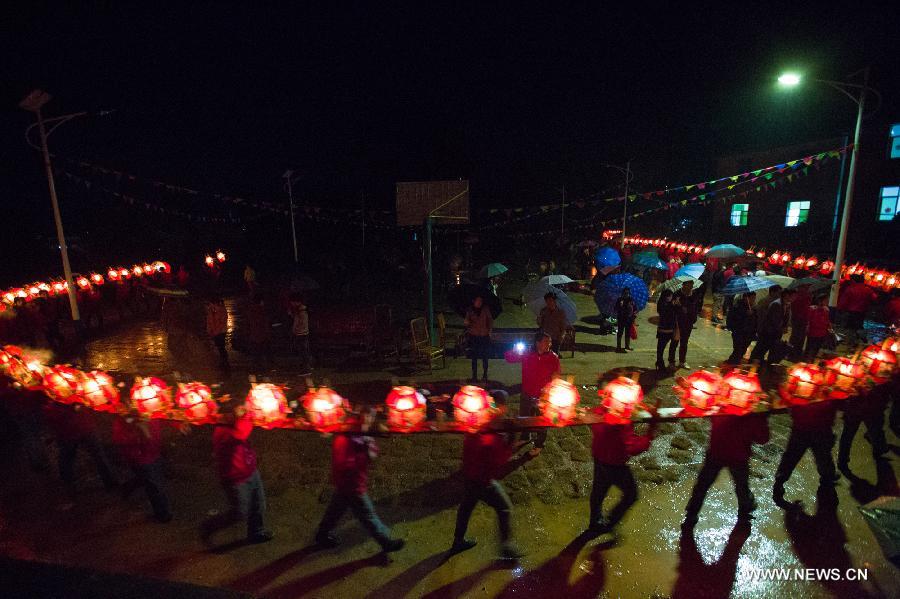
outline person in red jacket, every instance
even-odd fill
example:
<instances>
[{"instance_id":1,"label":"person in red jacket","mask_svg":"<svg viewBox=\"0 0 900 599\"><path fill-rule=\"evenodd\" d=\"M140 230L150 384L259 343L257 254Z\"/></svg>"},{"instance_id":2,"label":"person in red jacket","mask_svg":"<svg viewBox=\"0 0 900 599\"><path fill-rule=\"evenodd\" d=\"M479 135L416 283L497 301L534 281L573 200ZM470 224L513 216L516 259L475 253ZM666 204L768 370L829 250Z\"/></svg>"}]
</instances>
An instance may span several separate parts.
<instances>
[{"instance_id":1,"label":"person in red jacket","mask_svg":"<svg viewBox=\"0 0 900 599\"><path fill-rule=\"evenodd\" d=\"M544 387L560 374L561 369L559 357L551 350L552 340L549 334L543 331L538 331L535 335L532 350L522 353L516 350L506 351L505 358L507 362L522 364L522 378L520 408L520 415L527 416L540 416L538 401ZM531 457L536 457L543 449L547 435L546 428L536 433L523 433L521 439L526 442L533 441L535 446L530 452Z\"/></svg>"},{"instance_id":2,"label":"person in red jacket","mask_svg":"<svg viewBox=\"0 0 900 599\"><path fill-rule=\"evenodd\" d=\"M738 521L744 522L752 518L752 514L756 507L756 501L749 487L749 462L752 444L765 444L769 439L769 431L766 416L754 414L745 416L731 415L722 415L711 418L711 434L705 458L686 508L685 527L692 528L696 523L707 493L722 469L727 468L731 475L738 501Z\"/></svg>"},{"instance_id":3,"label":"person in red jacket","mask_svg":"<svg viewBox=\"0 0 900 599\"><path fill-rule=\"evenodd\" d=\"M838 309L845 314L847 327L856 335L863 327L865 316L870 306L877 298L876 292L864 283L863 275L851 275L849 282L839 290Z\"/></svg>"},{"instance_id":4,"label":"person in red jacket","mask_svg":"<svg viewBox=\"0 0 900 599\"><path fill-rule=\"evenodd\" d=\"M832 430L838 404L834 401L823 401L800 406L795 406L791 409L792 425L786 447L776 471L773 492L773 498L776 504L783 508L791 506L784 499L784 485L807 449L812 452L819 476L819 484L821 488L833 487L838 478L832 454L835 437Z\"/></svg>"},{"instance_id":5,"label":"person in red jacket","mask_svg":"<svg viewBox=\"0 0 900 599\"><path fill-rule=\"evenodd\" d=\"M330 502L320 523L315 538L318 545L325 547L333 547L340 544L340 539L331 532L345 512L350 509L364 527L379 544L385 553L399 550L405 545L404 540L391 537L390 531L379 518L367 493L368 473L371 461L377 456L378 448L372 437L356 434L335 434L332 443L332 480L335 488ZM371 424L374 415L370 412L364 417Z\"/></svg>"},{"instance_id":6,"label":"person in red jacket","mask_svg":"<svg viewBox=\"0 0 900 599\"><path fill-rule=\"evenodd\" d=\"M808 328L811 308L813 301L810 292L810 284L804 284L799 286L790 304L790 316L791 332L789 338L789 344L791 347L791 354L796 360L803 354L804 346L808 332Z\"/></svg>"},{"instance_id":7,"label":"person in red jacket","mask_svg":"<svg viewBox=\"0 0 900 599\"><path fill-rule=\"evenodd\" d=\"M511 444L503 434L492 432L466 433L464 438L462 472L465 486L464 497L458 509L452 552L461 552L476 546L476 541L465 537L470 517L478 502L483 501L494 509L498 518L502 546L500 555L506 559L515 559L524 555L511 540L511 519L512 503L497 479L501 477L501 471L511 456ZM491 391L501 416L505 412L507 395L505 391Z\"/></svg>"},{"instance_id":8,"label":"person in red jacket","mask_svg":"<svg viewBox=\"0 0 900 599\"><path fill-rule=\"evenodd\" d=\"M900 328L900 289L894 288L891 292L891 297L885 306L884 311L886 325Z\"/></svg>"},{"instance_id":9,"label":"person in red jacket","mask_svg":"<svg viewBox=\"0 0 900 599\"><path fill-rule=\"evenodd\" d=\"M118 488L119 482L111 467L103 446L98 436L96 422L96 413L84 408L48 402L44 406L44 419L55 435L59 450L58 459L61 478L70 495L74 496L76 490L75 483L75 465L78 447L82 447L90 454L98 474L107 490Z\"/></svg>"},{"instance_id":10,"label":"person in red jacket","mask_svg":"<svg viewBox=\"0 0 900 599\"><path fill-rule=\"evenodd\" d=\"M172 517L169 501L164 488L161 450L162 446L162 421L158 419L142 419L134 413L115 418L112 425L112 440L125 462L132 470L135 476L134 480L123 485L123 495L127 495L132 490L138 486L143 486L152 507L155 519L159 522L164 523L171 521Z\"/></svg>"},{"instance_id":11,"label":"person in red jacket","mask_svg":"<svg viewBox=\"0 0 900 599\"><path fill-rule=\"evenodd\" d=\"M805 358L808 362L812 362L816 360L819 352L831 333L832 327L830 317L830 311L828 305L828 296L824 294L816 297L814 301L814 305L810 307L809 314Z\"/></svg>"},{"instance_id":12,"label":"person in red jacket","mask_svg":"<svg viewBox=\"0 0 900 599\"><path fill-rule=\"evenodd\" d=\"M231 525L243 519L247 520L247 541L251 543L260 543L272 540L273 534L264 527L264 515L266 508L265 492L258 468L256 454L248 442L254 426L251 418L244 406L236 406L232 415L228 416L224 424L217 425L213 432L213 452L219 476L230 505L230 511L209 519L201 526L201 535L205 542L218 530Z\"/></svg>"},{"instance_id":13,"label":"person in red jacket","mask_svg":"<svg viewBox=\"0 0 900 599\"><path fill-rule=\"evenodd\" d=\"M637 486L632 472L627 463L630 457L643 453L649 448L656 431L656 423L652 422L645 436L634 434L633 424L608 424L604 422L592 424L592 452L594 464L594 473L592 490L590 498L590 520L587 532L594 534L600 534L611 532L638 498ZM602 504L612 486L618 487L622 493L622 497L617 505L604 518L602 514ZM595 414L602 414L604 409L600 406L594 409Z\"/></svg>"}]
</instances>

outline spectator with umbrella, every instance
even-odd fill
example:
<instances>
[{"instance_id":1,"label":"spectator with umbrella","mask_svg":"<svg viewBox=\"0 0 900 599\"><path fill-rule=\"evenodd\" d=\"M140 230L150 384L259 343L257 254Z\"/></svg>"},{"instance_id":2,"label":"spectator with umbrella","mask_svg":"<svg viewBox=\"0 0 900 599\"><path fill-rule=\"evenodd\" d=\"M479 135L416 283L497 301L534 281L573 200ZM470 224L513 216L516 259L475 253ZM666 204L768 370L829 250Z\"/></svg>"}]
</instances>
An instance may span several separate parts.
<instances>
[{"instance_id":1,"label":"spectator with umbrella","mask_svg":"<svg viewBox=\"0 0 900 599\"><path fill-rule=\"evenodd\" d=\"M543 297L545 305L540 311L537 317L537 324L540 329L547 333L551 337L554 351L559 352L561 342L563 337L567 331L572 329L572 325L564 310L560 309L557 302L557 293L548 290Z\"/></svg>"},{"instance_id":2,"label":"spectator with umbrella","mask_svg":"<svg viewBox=\"0 0 900 599\"><path fill-rule=\"evenodd\" d=\"M627 287L623 287L620 295L615 305L617 321L617 352L622 353L626 351L631 351L630 343L631 339L631 329L634 324L637 311L635 303L630 294L630 289ZM623 334L625 337L625 347L623 351L622 347L622 340Z\"/></svg>"},{"instance_id":3,"label":"spectator with umbrella","mask_svg":"<svg viewBox=\"0 0 900 599\"><path fill-rule=\"evenodd\" d=\"M741 363L746 352L756 335L757 329L757 315L755 307L756 294L752 292L744 293L728 313L726 324L732 335L733 351L726 362L735 365Z\"/></svg>"},{"instance_id":4,"label":"spectator with umbrella","mask_svg":"<svg viewBox=\"0 0 900 599\"><path fill-rule=\"evenodd\" d=\"M609 276L599 285L595 293L595 302L601 314L616 314L615 306L623 288L628 287L630 291L630 296L634 300L637 312L644 309L650 296L647 287L641 279L632 274L626 273L618 273Z\"/></svg>"},{"instance_id":5,"label":"spectator with umbrella","mask_svg":"<svg viewBox=\"0 0 900 599\"><path fill-rule=\"evenodd\" d=\"M673 301L676 311L677 340L673 339L672 345L669 351L669 368L676 368L673 359L676 346L679 356L679 363L678 368L689 368L686 363L688 343L693 327L698 317L700 305L697 295L693 293L694 283L690 280L682 283L681 291L675 295Z\"/></svg>"},{"instance_id":6,"label":"spectator with umbrella","mask_svg":"<svg viewBox=\"0 0 900 599\"><path fill-rule=\"evenodd\" d=\"M490 338L493 322L490 309L484 306L484 301L482 295L478 295L473 298L472 304L465 316L464 322L471 359L472 377L473 382L477 381L477 364L479 357L482 362L483 380L487 382L488 374L488 360L490 356Z\"/></svg>"}]
</instances>

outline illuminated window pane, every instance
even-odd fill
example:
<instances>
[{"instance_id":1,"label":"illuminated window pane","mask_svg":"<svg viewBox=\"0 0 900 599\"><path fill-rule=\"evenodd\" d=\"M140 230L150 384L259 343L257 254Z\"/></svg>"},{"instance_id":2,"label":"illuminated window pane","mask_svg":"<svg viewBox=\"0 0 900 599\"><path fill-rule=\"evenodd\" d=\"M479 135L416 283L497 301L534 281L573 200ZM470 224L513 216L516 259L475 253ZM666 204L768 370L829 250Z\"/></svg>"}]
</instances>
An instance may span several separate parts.
<instances>
[{"instance_id":1,"label":"illuminated window pane","mask_svg":"<svg viewBox=\"0 0 900 599\"><path fill-rule=\"evenodd\" d=\"M733 204L731 212L731 225L736 227L741 226L747 226L748 220L749 204Z\"/></svg>"},{"instance_id":2,"label":"illuminated window pane","mask_svg":"<svg viewBox=\"0 0 900 599\"><path fill-rule=\"evenodd\" d=\"M790 227L798 226L799 224L807 222L810 205L810 201L796 201L788 203L787 212L785 222L785 226Z\"/></svg>"},{"instance_id":3,"label":"illuminated window pane","mask_svg":"<svg viewBox=\"0 0 900 599\"><path fill-rule=\"evenodd\" d=\"M900 202L900 186L881 187L878 221L890 221L894 220L898 207L898 202Z\"/></svg>"},{"instance_id":4,"label":"illuminated window pane","mask_svg":"<svg viewBox=\"0 0 900 599\"><path fill-rule=\"evenodd\" d=\"M890 127L891 147L890 158L895 159L900 157L900 124L895 124Z\"/></svg>"}]
</instances>

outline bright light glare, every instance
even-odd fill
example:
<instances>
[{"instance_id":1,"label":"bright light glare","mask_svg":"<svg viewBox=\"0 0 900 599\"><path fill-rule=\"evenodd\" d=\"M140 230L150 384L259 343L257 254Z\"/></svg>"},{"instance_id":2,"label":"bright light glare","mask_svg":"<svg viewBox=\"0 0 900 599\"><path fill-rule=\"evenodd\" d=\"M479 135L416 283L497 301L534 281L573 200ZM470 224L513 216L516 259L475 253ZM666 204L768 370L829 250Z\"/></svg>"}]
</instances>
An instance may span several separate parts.
<instances>
[{"instance_id":1,"label":"bright light glare","mask_svg":"<svg viewBox=\"0 0 900 599\"><path fill-rule=\"evenodd\" d=\"M779 83L784 86L794 86L799 84L801 80L800 74L792 73L788 72L781 75L778 79Z\"/></svg>"},{"instance_id":2,"label":"bright light glare","mask_svg":"<svg viewBox=\"0 0 900 599\"><path fill-rule=\"evenodd\" d=\"M522 342L517 342L515 345L515 349L517 353L523 353L525 350L525 344Z\"/></svg>"}]
</instances>

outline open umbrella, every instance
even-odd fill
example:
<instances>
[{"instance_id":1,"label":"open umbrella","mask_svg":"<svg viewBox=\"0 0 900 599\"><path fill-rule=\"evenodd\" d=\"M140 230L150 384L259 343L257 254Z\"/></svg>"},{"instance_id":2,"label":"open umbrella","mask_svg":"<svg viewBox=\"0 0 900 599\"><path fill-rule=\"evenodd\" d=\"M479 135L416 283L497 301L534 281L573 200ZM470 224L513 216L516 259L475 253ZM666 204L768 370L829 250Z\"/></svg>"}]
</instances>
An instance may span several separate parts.
<instances>
[{"instance_id":1,"label":"open umbrella","mask_svg":"<svg viewBox=\"0 0 900 599\"><path fill-rule=\"evenodd\" d=\"M541 280L545 280L551 285L565 285L570 283L574 283L575 281L565 275L558 274L554 274L543 277Z\"/></svg>"},{"instance_id":2,"label":"open umbrella","mask_svg":"<svg viewBox=\"0 0 900 599\"><path fill-rule=\"evenodd\" d=\"M549 275L528 283L523 290L522 294L526 301L532 298L543 297L548 291L556 293L561 290L551 286L556 285L560 285L575 282L565 275Z\"/></svg>"},{"instance_id":3,"label":"open umbrella","mask_svg":"<svg viewBox=\"0 0 900 599\"><path fill-rule=\"evenodd\" d=\"M681 267L675 272L675 276L689 276L699 280L706 267L701 263L691 263Z\"/></svg>"},{"instance_id":4,"label":"open umbrella","mask_svg":"<svg viewBox=\"0 0 900 599\"><path fill-rule=\"evenodd\" d=\"M656 252L650 251L646 251L644 252L640 252L634 255L632 259L633 264L649 268L661 270L667 270L667 264L661 260Z\"/></svg>"},{"instance_id":5,"label":"open umbrella","mask_svg":"<svg viewBox=\"0 0 900 599\"><path fill-rule=\"evenodd\" d=\"M528 289L532 295L525 294L526 303L527 307L537 316L545 305L544 295L548 293L553 293L556 297L557 306L566 314L566 317L570 324L574 324L578 319L576 306L573 300L567 296L564 292L548 283L539 281L537 285Z\"/></svg>"},{"instance_id":6,"label":"open umbrella","mask_svg":"<svg viewBox=\"0 0 900 599\"><path fill-rule=\"evenodd\" d=\"M773 282L773 284L778 285L784 289L787 289L797 280L791 277L783 275L767 275L760 277Z\"/></svg>"},{"instance_id":7,"label":"open umbrella","mask_svg":"<svg viewBox=\"0 0 900 599\"><path fill-rule=\"evenodd\" d=\"M595 263L598 269L602 269L604 267L613 267L621 264L621 258L618 252L614 248L607 246L599 248L595 254Z\"/></svg>"},{"instance_id":8,"label":"open umbrella","mask_svg":"<svg viewBox=\"0 0 900 599\"><path fill-rule=\"evenodd\" d=\"M448 303L453 310L459 315L464 316L472 304L474 298L478 296L482 297L484 303L490 310L492 317L496 319L502 311L501 303L498 297L491 291L480 285L469 283L464 284L453 287L448 294Z\"/></svg>"},{"instance_id":9,"label":"open umbrella","mask_svg":"<svg viewBox=\"0 0 900 599\"><path fill-rule=\"evenodd\" d=\"M622 289L626 287L630 289L631 296L635 302L637 310L642 310L646 305L649 298L649 294L646 284L639 278L629 273L621 273L612 275L602 281L595 292L595 302L601 313L611 315L615 313L615 304L621 293Z\"/></svg>"},{"instance_id":10,"label":"open umbrella","mask_svg":"<svg viewBox=\"0 0 900 599\"><path fill-rule=\"evenodd\" d=\"M502 274L508 271L508 268L504 265L500 263L490 263L481 268L478 274L478 277L484 279L488 279Z\"/></svg>"},{"instance_id":11,"label":"open umbrella","mask_svg":"<svg viewBox=\"0 0 900 599\"><path fill-rule=\"evenodd\" d=\"M796 289L803 285L810 285L810 291L813 292L829 287L834 283L833 279L818 277L805 277L803 278L797 279L791 283L789 289Z\"/></svg>"},{"instance_id":12,"label":"open umbrella","mask_svg":"<svg viewBox=\"0 0 900 599\"><path fill-rule=\"evenodd\" d=\"M897 559L900 555L900 498L891 496L882 496L858 508L864 519L881 547L885 557L891 560Z\"/></svg>"},{"instance_id":13,"label":"open umbrella","mask_svg":"<svg viewBox=\"0 0 900 599\"><path fill-rule=\"evenodd\" d=\"M745 255L745 250L742 249L732 244L720 244L712 247L706 254L707 257L718 258L733 258Z\"/></svg>"},{"instance_id":14,"label":"open umbrella","mask_svg":"<svg viewBox=\"0 0 900 599\"><path fill-rule=\"evenodd\" d=\"M652 297L655 299L665 290L670 290L677 293L679 289L681 289L683 283L689 281L693 282L694 286L693 288L696 289L702 286L703 282L697 278L686 275L676 275L671 279L657 286L653 293Z\"/></svg>"},{"instance_id":15,"label":"open umbrella","mask_svg":"<svg viewBox=\"0 0 900 599\"><path fill-rule=\"evenodd\" d=\"M763 277L747 276L742 277L738 276L732 276L728 281L724 288L717 292L718 295L735 295L747 293L774 286L776 283Z\"/></svg>"}]
</instances>

